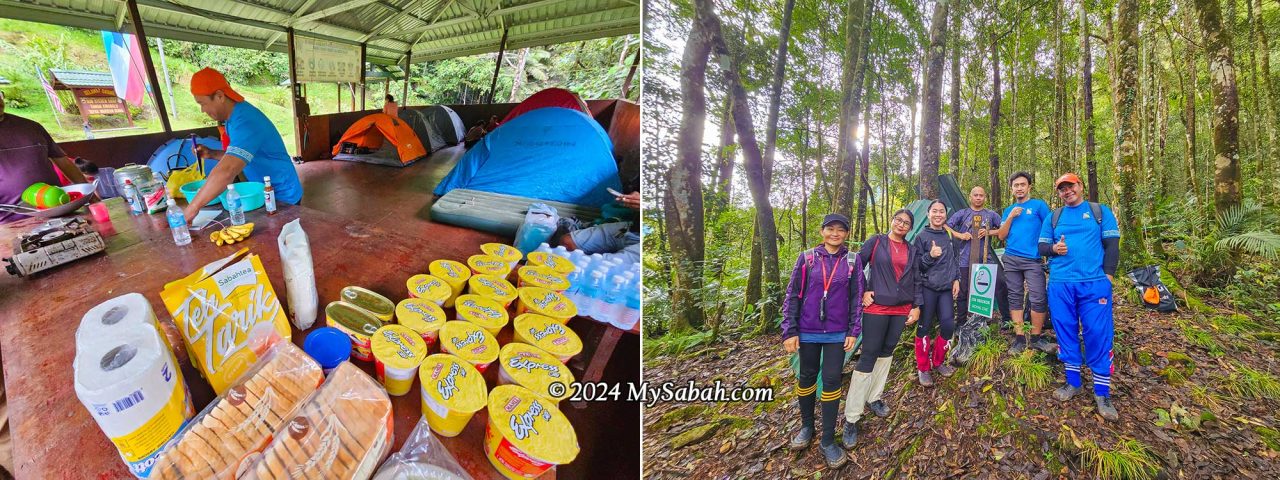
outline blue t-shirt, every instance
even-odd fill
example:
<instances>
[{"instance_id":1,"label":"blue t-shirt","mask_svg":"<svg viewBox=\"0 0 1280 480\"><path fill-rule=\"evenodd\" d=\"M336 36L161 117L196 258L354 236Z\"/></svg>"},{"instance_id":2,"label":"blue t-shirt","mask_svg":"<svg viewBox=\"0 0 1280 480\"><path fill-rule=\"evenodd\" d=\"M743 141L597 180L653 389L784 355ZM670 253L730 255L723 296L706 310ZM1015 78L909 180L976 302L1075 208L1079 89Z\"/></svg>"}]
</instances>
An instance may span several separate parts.
<instances>
[{"instance_id":1,"label":"blue t-shirt","mask_svg":"<svg viewBox=\"0 0 1280 480\"><path fill-rule=\"evenodd\" d=\"M976 237L977 231L972 231L973 218L979 216L983 218L985 223L988 227L988 237L981 242L989 247L996 230L1001 226L1002 217L993 210L984 208L980 211L975 211L970 206L953 213L946 224L954 231L960 233L973 233ZM969 268L970 245L972 241L966 241L954 239L957 263L963 270ZM978 262L981 263L981 255Z\"/></svg>"},{"instance_id":2,"label":"blue t-shirt","mask_svg":"<svg viewBox=\"0 0 1280 480\"><path fill-rule=\"evenodd\" d=\"M262 112L247 102L237 102L226 124L226 128L230 143L225 152L246 162L243 172L249 181L261 182L266 175L270 177L277 201L296 205L304 194L293 163L276 128Z\"/></svg>"},{"instance_id":3,"label":"blue t-shirt","mask_svg":"<svg viewBox=\"0 0 1280 480\"><path fill-rule=\"evenodd\" d=\"M1100 205L1102 216L1101 226L1094 218L1087 201L1073 207L1064 206L1056 229L1052 225L1052 212L1043 220L1038 242L1054 244L1064 237L1068 250L1066 255L1057 255L1049 257L1050 272L1049 282L1053 283L1094 281L1107 278L1103 268L1103 238L1119 238L1120 234L1116 218L1108 206Z\"/></svg>"},{"instance_id":4,"label":"blue t-shirt","mask_svg":"<svg viewBox=\"0 0 1280 480\"><path fill-rule=\"evenodd\" d=\"M1005 251L1006 255L1012 255L1020 257L1033 259L1038 258L1038 238L1044 219L1050 217L1050 209L1044 201L1032 198L1022 203L1015 203L1009 206L1003 211L1002 218L1008 218L1013 208L1022 206L1023 212L1010 223Z\"/></svg>"}]
</instances>

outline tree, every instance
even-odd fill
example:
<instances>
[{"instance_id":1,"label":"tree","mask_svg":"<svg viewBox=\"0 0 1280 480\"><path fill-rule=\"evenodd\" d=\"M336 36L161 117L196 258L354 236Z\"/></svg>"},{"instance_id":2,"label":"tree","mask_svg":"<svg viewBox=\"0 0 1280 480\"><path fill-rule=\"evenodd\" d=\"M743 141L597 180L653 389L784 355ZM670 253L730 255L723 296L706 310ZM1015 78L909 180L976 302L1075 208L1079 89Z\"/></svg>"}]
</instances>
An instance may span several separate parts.
<instances>
[{"instance_id":1,"label":"tree","mask_svg":"<svg viewBox=\"0 0 1280 480\"><path fill-rule=\"evenodd\" d=\"M785 0L779 38L779 43L774 65L769 102L764 153L764 161L766 186L772 186L774 158L777 136L777 126L779 114L779 107L787 60L792 14L794 8L795 0Z\"/></svg>"},{"instance_id":2,"label":"tree","mask_svg":"<svg viewBox=\"0 0 1280 480\"><path fill-rule=\"evenodd\" d=\"M1145 264L1145 236L1142 226L1140 205L1136 190L1138 178L1142 171L1141 164L1142 147L1139 136L1140 122L1138 73L1139 65L1138 22L1137 0L1120 0L1117 4L1114 37L1115 70L1116 118L1116 164L1119 181L1118 187L1120 214L1120 224L1123 235L1121 254L1123 259L1132 264Z\"/></svg>"},{"instance_id":3,"label":"tree","mask_svg":"<svg viewBox=\"0 0 1280 480\"><path fill-rule=\"evenodd\" d=\"M949 4L947 0L939 0L935 7L930 29L928 50L926 57L922 121L922 131L920 152L922 196L927 199L934 199L940 197L937 177L939 169L941 139L940 135L941 119L941 85L947 33L947 19Z\"/></svg>"},{"instance_id":4,"label":"tree","mask_svg":"<svg viewBox=\"0 0 1280 480\"><path fill-rule=\"evenodd\" d=\"M867 51L866 47L870 37L870 14L871 6L867 0L849 0L846 15L846 37L841 81L843 86L837 155L837 163L840 168L840 180L834 211L844 213L852 212L854 204L853 195L857 187L856 183L857 153L856 130L859 124L859 114L863 91L862 86L866 67Z\"/></svg>"},{"instance_id":5,"label":"tree","mask_svg":"<svg viewBox=\"0 0 1280 480\"><path fill-rule=\"evenodd\" d=\"M960 162L960 108L962 99L960 97L960 38L961 34L960 23L960 4L951 9L952 27L950 78L950 119L950 152L951 168L950 172L959 182Z\"/></svg>"},{"instance_id":6,"label":"tree","mask_svg":"<svg viewBox=\"0 0 1280 480\"><path fill-rule=\"evenodd\" d=\"M1089 201L1098 202L1099 197L1096 161L1094 155L1096 146L1093 97L1092 68L1092 52L1090 42L1089 21L1085 1L1081 0L1078 6L1079 21L1081 30L1080 37L1080 57L1081 80L1080 90L1083 113L1081 121L1083 133L1084 153L1084 158L1087 171L1087 178Z\"/></svg>"},{"instance_id":7,"label":"tree","mask_svg":"<svg viewBox=\"0 0 1280 480\"><path fill-rule=\"evenodd\" d=\"M999 36L992 33L990 43L990 54L992 65L992 91L989 109L990 125L988 139L989 173L989 193L987 203L994 206L1000 205L1000 190L1001 184L999 168L998 137L998 130L1000 118L1001 98L999 46Z\"/></svg>"},{"instance_id":8,"label":"tree","mask_svg":"<svg viewBox=\"0 0 1280 480\"><path fill-rule=\"evenodd\" d=\"M1213 95L1213 106L1212 113L1214 156L1214 199L1215 213L1224 214L1229 208L1241 204L1241 174L1239 164L1239 151L1238 125L1239 105L1231 33L1222 23L1222 14L1217 0L1195 0L1194 5L1198 16L1208 63L1210 84Z\"/></svg>"}]
</instances>

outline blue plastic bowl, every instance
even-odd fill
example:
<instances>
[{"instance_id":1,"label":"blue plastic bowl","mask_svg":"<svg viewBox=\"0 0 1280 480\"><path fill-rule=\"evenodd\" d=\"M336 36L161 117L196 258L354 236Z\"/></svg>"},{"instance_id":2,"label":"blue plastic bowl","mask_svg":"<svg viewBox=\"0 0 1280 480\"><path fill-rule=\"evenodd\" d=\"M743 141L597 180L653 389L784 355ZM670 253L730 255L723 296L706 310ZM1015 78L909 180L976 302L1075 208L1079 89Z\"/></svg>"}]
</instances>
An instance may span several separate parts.
<instances>
[{"instance_id":1,"label":"blue plastic bowl","mask_svg":"<svg viewBox=\"0 0 1280 480\"><path fill-rule=\"evenodd\" d=\"M264 184L260 182L241 182L233 184L237 193L241 196L242 203L246 212L258 209L263 207L265 203L264 192ZM180 191L186 200L189 201L196 195L201 187L205 184L205 180L198 180L180 186ZM218 204L225 200L225 191L208 204L213 205Z\"/></svg>"}]
</instances>

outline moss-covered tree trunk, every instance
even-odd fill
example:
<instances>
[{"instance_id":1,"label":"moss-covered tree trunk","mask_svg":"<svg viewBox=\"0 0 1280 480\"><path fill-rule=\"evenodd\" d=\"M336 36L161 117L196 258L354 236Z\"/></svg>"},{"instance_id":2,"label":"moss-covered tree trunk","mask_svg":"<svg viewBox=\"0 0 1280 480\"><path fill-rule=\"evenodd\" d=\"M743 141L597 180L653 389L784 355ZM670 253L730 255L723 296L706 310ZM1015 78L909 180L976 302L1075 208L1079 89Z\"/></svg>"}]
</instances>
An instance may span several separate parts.
<instances>
[{"instance_id":1,"label":"moss-covered tree trunk","mask_svg":"<svg viewBox=\"0 0 1280 480\"><path fill-rule=\"evenodd\" d=\"M940 134L941 126L942 80L946 46L948 33L947 29L949 4L948 0L940 0L935 6L930 29L930 37L925 60L925 75L923 87L923 105L920 155L921 193L923 198L936 199L940 194L937 177L939 170L941 141Z\"/></svg>"},{"instance_id":2,"label":"moss-covered tree trunk","mask_svg":"<svg viewBox=\"0 0 1280 480\"><path fill-rule=\"evenodd\" d=\"M1137 183L1142 172L1140 136L1139 81L1138 7L1136 0L1120 0L1117 5L1117 15L1112 39L1114 56L1116 111L1116 163L1118 183L1117 189L1120 225L1123 239L1121 248L1122 260L1128 264L1139 264L1146 258L1145 237L1142 227L1142 207L1136 191Z\"/></svg>"},{"instance_id":3,"label":"moss-covered tree trunk","mask_svg":"<svg viewBox=\"0 0 1280 480\"><path fill-rule=\"evenodd\" d=\"M854 194L856 187L857 152L856 131L859 124L859 115L863 92L863 83L862 78L865 72L867 44L869 40L870 7L869 2L874 0L848 0L845 24L846 30L841 82L843 90L839 128L837 156L841 180L837 189L835 212L847 214L852 213L854 205Z\"/></svg>"},{"instance_id":4,"label":"moss-covered tree trunk","mask_svg":"<svg viewBox=\"0 0 1280 480\"><path fill-rule=\"evenodd\" d=\"M1214 194L1215 213L1221 214L1241 202L1241 174L1239 164L1239 142L1238 127L1239 103L1231 37L1231 32L1223 26L1221 10L1217 0L1194 0L1208 62L1210 83L1213 96Z\"/></svg>"}]
</instances>

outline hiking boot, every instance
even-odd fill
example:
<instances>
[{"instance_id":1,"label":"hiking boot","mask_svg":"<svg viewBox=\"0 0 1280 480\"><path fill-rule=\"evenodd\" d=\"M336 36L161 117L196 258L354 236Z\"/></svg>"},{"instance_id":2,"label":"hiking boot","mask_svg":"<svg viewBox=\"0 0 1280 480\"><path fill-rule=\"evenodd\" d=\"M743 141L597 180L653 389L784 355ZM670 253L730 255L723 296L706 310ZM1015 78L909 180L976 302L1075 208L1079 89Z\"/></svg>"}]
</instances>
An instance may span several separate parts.
<instances>
[{"instance_id":1,"label":"hiking boot","mask_svg":"<svg viewBox=\"0 0 1280 480\"><path fill-rule=\"evenodd\" d=\"M826 444L820 445L820 448L827 466L832 469L840 468L845 464L848 458L846 451L838 446L834 442L831 444Z\"/></svg>"},{"instance_id":2,"label":"hiking boot","mask_svg":"<svg viewBox=\"0 0 1280 480\"><path fill-rule=\"evenodd\" d=\"M1026 337L1021 335L1016 335L1009 349L1009 353L1012 355L1018 355L1026 349L1027 345L1027 341Z\"/></svg>"},{"instance_id":3,"label":"hiking boot","mask_svg":"<svg viewBox=\"0 0 1280 480\"><path fill-rule=\"evenodd\" d=\"M867 404L867 408L873 412L876 416L883 418L888 416L890 412L889 407L881 400L877 400Z\"/></svg>"},{"instance_id":4,"label":"hiking boot","mask_svg":"<svg viewBox=\"0 0 1280 480\"><path fill-rule=\"evenodd\" d=\"M1112 404L1110 397L1108 396L1095 395L1095 401L1097 408L1098 414L1108 421L1117 421L1119 417L1117 409Z\"/></svg>"},{"instance_id":5,"label":"hiking boot","mask_svg":"<svg viewBox=\"0 0 1280 480\"><path fill-rule=\"evenodd\" d=\"M931 387L935 384L929 371L918 371L918 378L921 385L925 387Z\"/></svg>"},{"instance_id":6,"label":"hiking boot","mask_svg":"<svg viewBox=\"0 0 1280 480\"><path fill-rule=\"evenodd\" d=\"M1068 384L1056 389L1053 394L1054 398L1060 401L1068 401L1083 389L1080 387L1075 387Z\"/></svg>"},{"instance_id":7,"label":"hiking boot","mask_svg":"<svg viewBox=\"0 0 1280 480\"><path fill-rule=\"evenodd\" d=\"M841 440L843 448L847 450L856 447L858 432L858 428L856 422L845 422Z\"/></svg>"},{"instance_id":8,"label":"hiking boot","mask_svg":"<svg viewBox=\"0 0 1280 480\"><path fill-rule=\"evenodd\" d=\"M1029 347L1040 351L1050 355L1056 355L1058 350L1057 344L1043 336L1038 339L1030 343Z\"/></svg>"},{"instance_id":9,"label":"hiking boot","mask_svg":"<svg viewBox=\"0 0 1280 480\"><path fill-rule=\"evenodd\" d=\"M815 429L811 426L806 427L802 427L796 435L791 440L789 444L790 449L796 451L805 449L810 446L815 436Z\"/></svg>"},{"instance_id":10,"label":"hiking boot","mask_svg":"<svg viewBox=\"0 0 1280 480\"><path fill-rule=\"evenodd\" d=\"M955 368L948 363L944 363L941 365L934 369L944 377L951 377L955 372Z\"/></svg>"}]
</instances>

